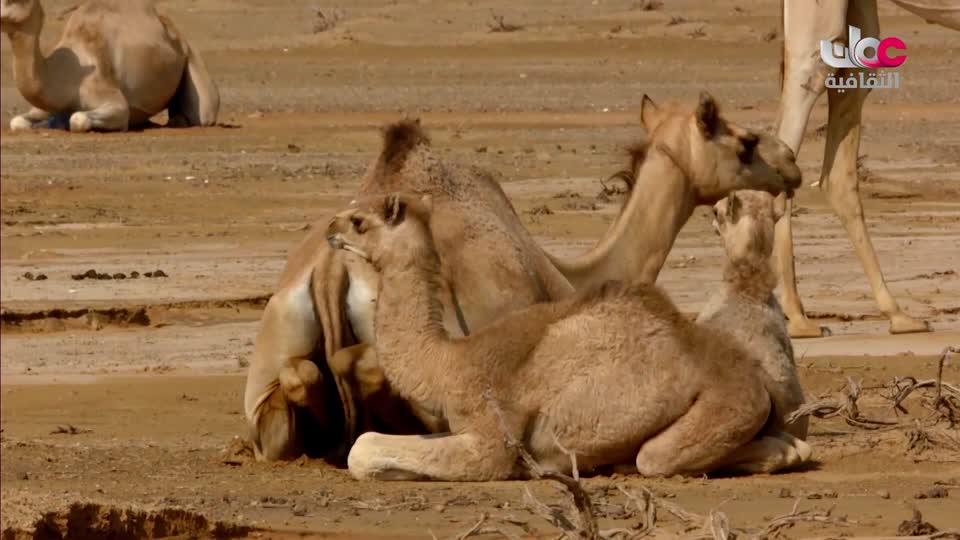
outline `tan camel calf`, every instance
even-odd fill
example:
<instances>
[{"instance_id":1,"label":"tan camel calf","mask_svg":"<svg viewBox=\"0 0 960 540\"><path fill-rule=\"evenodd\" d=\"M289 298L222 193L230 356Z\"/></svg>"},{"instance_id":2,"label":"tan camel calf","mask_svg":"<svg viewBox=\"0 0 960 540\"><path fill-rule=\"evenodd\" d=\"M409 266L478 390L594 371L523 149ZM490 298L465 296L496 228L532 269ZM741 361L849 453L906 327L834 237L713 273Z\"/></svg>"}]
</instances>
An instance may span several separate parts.
<instances>
[{"instance_id":1,"label":"tan camel calf","mask_svg":"<svg viewBox=\"0 0 960 540\"><path fill-rule=\"evenodd\" d=\"M366 199L359 207L340 212L328 227L330 245L366 258L382 275L375 319L377 360L394 390L405 399L448 418L451 433L427 437L365 433L358 438L347 459L351 474L360 479L427 479L457 481L484 481L522 476L514 449L504 443L504 432L521 442L546 469L570 473L570 461L561 447L575 453L581 471L633 461L642 475L701 474L721 468L765 473L805 462L812 454L807 444L771 427L771 383L758 358L729 333L687 320L658 287L645 284L624 285L612 282L577 298L535 305L510 313L468 337L451 337L442 322L440 259L430 229L432 201L429 196L396 195ZM719 227L731 257L730 268L754 268L758 273L772 275L768 257L772 244L773 221L770 215L741 216L735 203ZM760 246L743 240L758 226L769 229L770 246ZM774 283L762 276L761 283Z\"/></svg>"}]
</instances>

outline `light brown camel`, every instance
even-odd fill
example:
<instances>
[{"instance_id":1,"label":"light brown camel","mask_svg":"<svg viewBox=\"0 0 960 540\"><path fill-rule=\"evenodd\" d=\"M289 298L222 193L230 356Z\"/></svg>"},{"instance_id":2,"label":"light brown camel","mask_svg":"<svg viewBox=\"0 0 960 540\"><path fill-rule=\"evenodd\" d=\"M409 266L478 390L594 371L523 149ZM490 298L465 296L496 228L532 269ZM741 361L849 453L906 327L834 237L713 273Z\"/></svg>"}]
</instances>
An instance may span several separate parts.
<instances>
[{"instance_id":1,"label":"light brown camel","mask_svg":"<svg viewBox=\"0 0 960 540\"><path fill-rule=\"evenodd\" d=\"M697 320L699 324L712 326L735 336L741 345L755 354L772 382L768 389L774 404L773 425L800 439L806 440L809 418L805 416L786 426L782 421L804 403L804 394L797 374L793 349L783 312L774 293L777 283L777 276L770 261L774 245L774 225L782 216L782 205L774 204L772 196L764 192L740 190L714 206L714 227L721 235L725 230L724 245L730 261L724 271L723 287L713 295L699 314ZM745 220L732 227L731 221Z\"/></svg>"},{"instance_id":2,"label":"light brown camel","mask_svg":"<svg viewBox=\"0 0 960 540\"><path fill-rule=\"evenodd\" d=\"M11 119L10 130L64 126L75 132L100 131L123 131L148 124L149 118L166 109L170 126L209 126L216 122L219 106L219 92L196 49L190 46L169 19L157 13L153 0L84 0L71 14L59 42L48 55L40 51L39 39L44 21L44 10L39 0L0 0L0 29L9 36L14 58L14 76L18 90L32 106L28 112Z\"/></svg>"},{"instance_id":3,"label":"light brown camel","mask_svg":"<svg viewBox=\"0 0 960 540\"><path fill-rule=\"evenodd\" d=\"M820 55L821 40L846 42L850 25L860 28L864 37L879 36L879 23L876 0L833 0L825 2L805 0L782 0L784 34L781 96L778 117L778 135L795 153L799 152L810 113L818 97L827 90L829 105L826 144L820 180L815 184L826 191L831 206L843 225L863 266L880 309L890 319L889 332L894 333L924 332L932 330L927 322L913 318L903 312L888 288L867 230L859 190L856 164L859 150L862 107L870 89L825 89L826 78L838 71L823 62ZM797 288L790 217L790 201L785 216L777 225L777 257L783 282L783 308L789 320L790 335L794 337L819 337L826 331L807 318ZM895 0L898 5L928 19L954 29L960 29L960 3L956 0ZM841 68L842 76L847 77L850 68Z\"/></svg>"},{"instance_id":4,"label":"light brown camel","mask_svg":"<svg viewBox=\"0 0 960 540\"><path fill-rule=\"evenodd\" d=\"M447 165L435 156L423 131L408 121L388 128L381 153L369 170L359 192L366 194L403 190L434 194L434 219L444 224L433 229L443 262L446 325L451 332L462 333L482 327L502 313L547 300L565 298L575 291L528 234L496 180L489 173ZM328 371L327 363L338 351L356 343L373 343L372 307L376 297L376 274L352 256L324 250L322 228L315 228L289 258L278 290L264 311L247 382L245 408L258 456L266 460L298 455L301 435L289 420L301 404L283 398L282 380L299 395L302 384L292 375L306 369L317 372L302 383L316 386L314 409L327 408L332 380L343 398L363 391L343 376L353 372L350 357L343 358L336 374ZM670 106L661 109L645 96L642 101L641 119L652 138L633 172L645 195L632 194L608 239L599 267L610 276L626 278L642 274L648 263L643 253L650 252L658 270L675 237L697 204L711 204L733 189L753 188L777 193L798 187L801 176L789 149L774 139L758 135L723 119L713 98L705 94L693 110ZM330 422L328 434L346 426L345 446L365 423L365 407L352 398ZM415 411L422 421L441 426L443 421L427 411ZM297 367L304 361L320 367ZM280 377L281 369L292 376Z\"/></svg>"},{"instance_id":5,"label":"light brown camel","mask_svg":"<svg viewBox=\"0 0 960 540\"><path fill-rule=\"evenodd\" d=\"M658 287L637 281L630 286L613 281L577 297L533 306L509 313L467 337L452 337L443 325L441 261L431 228L431 196L397 195L377 198L337 215L327 229L331 245L368 259L382 276L375 319L377 360L398 395L429 410L443 411L451 433L427 437L366 432L357 439L348 457L349 471L357 479L402 480L483 481L523 477L515 449L504 438L521 442L546 470L569 473L572 465L566 451L574 453L580 472L633 462L643 476L697 475L725 468L749 472L771 472L805 462L812 455L808 444L770 426L774 399L768 390L770 382L758 359L732 335L712 325L699 325L687 319ZM742 216L734 203L718 227L736 268L726 274L732 287L745 286L771 294L776 282L768 257L772 250L773 222L771 214ZM746 272L766 273L759 284L742 282ZM770 230L766 238L752 230L759 226Z\"/></svg>"}]
</instances>

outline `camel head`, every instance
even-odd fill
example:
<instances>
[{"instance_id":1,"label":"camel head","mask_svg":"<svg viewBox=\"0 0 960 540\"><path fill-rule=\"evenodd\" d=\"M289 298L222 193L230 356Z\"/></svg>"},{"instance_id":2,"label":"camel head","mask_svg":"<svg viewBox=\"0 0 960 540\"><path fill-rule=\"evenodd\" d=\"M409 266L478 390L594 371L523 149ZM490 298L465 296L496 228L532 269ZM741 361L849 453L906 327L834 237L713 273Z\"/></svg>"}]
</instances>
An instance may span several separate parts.
<instances>
[{"instance_id":1,"label":"camel head","mask_svg":"<svg viewBox=\"0 0 960 540\"><path fill-rule=\"evenodd\" d=\"M404 193L385 196L369 196L357 202L350 208L335 215L327 228L327 238L332 248L351 252L366 260L378 269L395 262L418 257L424 246L433 245L429 226L432 204L431 195L419 195Z\"/></svg>"},{"instance_id":2,"label":"camel head","mask_svg":"<svg viewBox=\"0 0 960 540\"><path fill-rule=\"evenodd\" d=\"M778 200L768 193L760 191L744 190L731 193L713 206L713 227L722 239L728 257L732 262L750 259L767 259L771 256L774 245L774 226L783 214L782 200Z\"/></svg>"},{"instance_id":3,"label":"camel head","mask_svg":"<svg viewBox=\"0 0 960 540\"><path fill-rule=\"evenodd\" d=\"M649 136L650 152L664 152L684 173L696 194L698 204L714 204L733 190L761 190L775 195L784 192L789 194L801 184L801 173L791 149L776 137L759 133L733 123L722 117L715 99L708 92L702 92L696 109L691 112L675 106L658 107L647 95L643 97L641 108L641 120Z\"/></svg>"},{"instance_id":4,"label":"camel head","mask_svg":"<svg viewBox=\"0 0 960 540\"><path fill-rule=\"evenodd\" d=\"M30 30L38 32L42 26L43 20L43 10L38 0L0 0L0 31L7 33L16 30Z\"/></svg>"}]
</instances>

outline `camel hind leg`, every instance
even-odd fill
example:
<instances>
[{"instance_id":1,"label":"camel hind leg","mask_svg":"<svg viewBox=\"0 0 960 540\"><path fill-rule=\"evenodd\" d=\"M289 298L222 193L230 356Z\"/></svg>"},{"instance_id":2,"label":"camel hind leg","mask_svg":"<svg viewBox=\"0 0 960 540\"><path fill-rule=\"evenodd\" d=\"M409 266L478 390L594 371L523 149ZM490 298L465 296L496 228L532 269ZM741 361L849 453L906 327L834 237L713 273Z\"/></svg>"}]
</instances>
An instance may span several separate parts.
<instances>
[{"instance_id":1,"label":"camel hind leg","mask_svg":"<svg viewBox=\"0 0 960 540\"><path fill-rule=\"evenodd\" d=\"M218 87L209 74L206 66L199 54L188 44L184 43L187 54L186 66L179 86L174 96L168 106L169 126L174 127L205 126L211 126L216 123L220 104L220 100Z\"/></svg>"},{"instance_id":2,"label":"camel hind leg","mask_svg":"<svg viewBox=\"0 0 960 540\"><path fill-rule=\"evenodd\" d=\"M765 392L749 391L728 394L718 390L701 393L686 413L642 445L636 459L637 468L641 475L649 477L704 474L716 468L731 453L751 440L765 425L771 409L771 403Z\"/></svg>"},{"instance_id":3,"label":"camel hind leg","mask_svg":"<svg viewBox=\"0 0 960 540\"><path fill-rule=\"evenodd\" d=\"M759 437L749 442L729 455L727 459L717 465L718 469L728 473L739 474L756 474L771 473L785 469L795 467L810 460L814 452L808 443L785 432L779 432Z\"/></svg>"}]
</instances>

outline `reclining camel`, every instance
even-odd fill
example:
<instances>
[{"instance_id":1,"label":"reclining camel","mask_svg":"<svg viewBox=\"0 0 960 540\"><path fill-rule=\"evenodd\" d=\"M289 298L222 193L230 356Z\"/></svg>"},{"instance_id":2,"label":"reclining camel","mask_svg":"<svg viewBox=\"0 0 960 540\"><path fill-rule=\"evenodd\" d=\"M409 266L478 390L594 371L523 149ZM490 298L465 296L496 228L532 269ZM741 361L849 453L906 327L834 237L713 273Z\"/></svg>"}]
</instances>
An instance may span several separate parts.
<instances>
[{"instance_id":1,"label":"reclining camel","mask_svg":"<svg viewBox=\"0 0 960 540\"><path fill-rule=\"evenodd\" d=\"M762 367L773 383L768 387L776 413L771 416L772 425L802 440L807 439L808 417L804 416L792 424L784 425L783 420L804 403L804 395L799 381L786 319L774 292L777 285L777 275L770 271L769 261L775 241L774 225L783 215L782 199L777 205L771 205L767 194L755 191L741 191L714 206L714 227L720 232L734 230L744 236L736 237L729 234L724 237L724 246L730 260L725 269L723 287L711 297L698 315L697 322L702 325L708 325L735 336L741 345L752 352L760 359ZM727 222L731 217L749 219L760 224L732 229Z\"/></svg>"},{"instance_id":2,"label":"reclining camel","mask_svg":"<svg viewBox=\"0 0 960 540\"><path fill-rule=\"evenodd\" d=\"M378 276L366 263L351 254L329 250L323 235L325 223L311 232L289 257L278 288L264 312L247 381L245 409L258 459L294 458L301 453L345 452L371 415L357 395L368 394L353 377L353 359L366 357L364 372L376 361L362 347L349 349L341 361L333 362L335 353L352 345L374 343L373 318ZM444 324L453 335L477 330L504 313L544 301L570 297L575 290L531 237L495 179L487 172L448 165L435 156L424 133L415 122L403 122L386 129L382 151L361 182L360 194L408 191L434 195L434 239L441 254L444 283ZM801 175L790 151L776 139L757 134L723 119L713 98L705 93L693 110L673 106L660 108L644 96L640 116L650 140L634 157L636 188L603 241L603 254L595 258L596 272L604 278L654 278L680 229L698 204L712 204L735 189L757 189L777 193L798 187ZM321 420L323 441L309 441L294 420L307 409ZM442 429L442 421L414 410L408 412ZM381 389L375 380L372 391Z\"/></svg>"},{"instance_id":3,"label":"reclining camel","mask_svg":"<svg viewBox=\"0 0 960 540\"><path fill-rule=\"evenodd\" d=\"M39 39L44 21L44 11L39 0L0 0L0 29L9 36L14 58L14 76L18 90L32 107L27 113L14 117L10 123L11 130L64 126L75 132L100 131L123 131L148 124L149 118L167 109L170 126L210 126L216 122L219 106L219 92L197 51L187 43L170 20L156 12L153 0L85 0L73 11L59 41L51 53L45 56L40 52Z\"/></svg>"},{"instance_id":4,"label":"reclining camel","mask_svg":"<svg viewBox=\"0 0 960 540\"><path fill-rule=\"evenodd\" d=\"M572 466L566 452L573 452L580 471L633 462L643 476L699 475L720 469L767 473L802 463L812 455L809 445L772 426L778 423L771 383L756 356L727 331L689 321L659 288L638 281L628 286L614 281L574 298L534 305L508 314L467 337L452 337L443 324L441 259L431 231L431 196L396 195L372 198L368 203L339 213L328 226L329 244L369 260L382 276L375 319L377 359L391 385L404 399L446 416L451 433L436 436L396 435L367 432L359 437L348 455L349 472L357 479L404 480L483 481L522 477L516 448L504 440L519 441L546 470L569 473ZM773 198L767 195L762 204L744 204L733 194L717 226L730 257L725 279L731 289L748 288L743 297L764 304L777 282L769 258L773 245Z\"/></svg>"}]
</instances>

